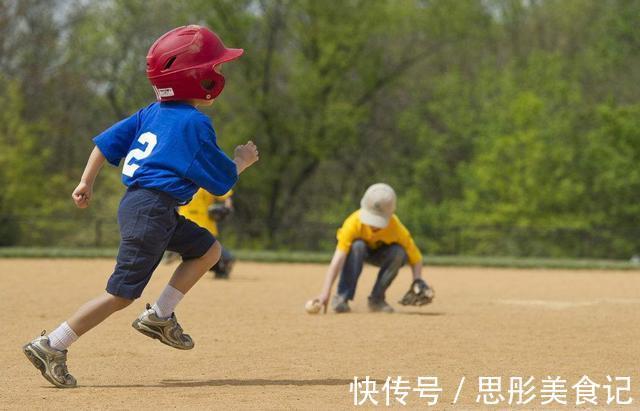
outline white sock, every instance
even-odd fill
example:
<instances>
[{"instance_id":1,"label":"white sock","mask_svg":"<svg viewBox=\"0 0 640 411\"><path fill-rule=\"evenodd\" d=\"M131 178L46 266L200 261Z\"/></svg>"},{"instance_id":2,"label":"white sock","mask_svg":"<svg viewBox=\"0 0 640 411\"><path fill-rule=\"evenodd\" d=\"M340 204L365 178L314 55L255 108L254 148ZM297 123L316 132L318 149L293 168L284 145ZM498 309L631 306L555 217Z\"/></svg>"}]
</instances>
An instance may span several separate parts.
<instances>
[{"instance_id":1,"label":"white sock","mask_svg":"<svg viewBox=\"0 0 640 411\"><path fill-rule=\"evenodd\" d=\"M74 342L79 338L75 332L70 327L67 322L63 322L61 325L48 335L50 347L61 351L65 350Z\"/></svg>"},{"instance_id":2,"label":"white sock","mask_svg":"<svg viewBox=\"0 0 640 411\"><path fill-rule=\"evenodd\" d=\"M174 312L175 308L184 296L184 294L170 285L167 285L156 302L152 307L156 313L159 318L169 318L173 312Z\"/></svg>"}]
</instances>

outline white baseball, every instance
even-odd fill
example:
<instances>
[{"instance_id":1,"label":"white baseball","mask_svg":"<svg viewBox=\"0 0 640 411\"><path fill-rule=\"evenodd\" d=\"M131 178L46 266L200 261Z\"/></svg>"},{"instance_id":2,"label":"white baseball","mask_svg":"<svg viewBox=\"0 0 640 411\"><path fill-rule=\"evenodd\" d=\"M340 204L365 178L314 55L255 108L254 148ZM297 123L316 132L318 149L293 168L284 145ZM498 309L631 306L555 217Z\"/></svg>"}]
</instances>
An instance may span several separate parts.
<instances>
[{"instance_id":1,"label":"white baseball","mask_svg":"<svg viewBox=\"0 0 640 411\"><path fill-rule=\"evenodd\" d=\"M321 306L320 301L316 299L311 299L313 300L308 300L305 304L305 309L307 313L312 314L316 314L320 312Z\"/></svg>"}]
</instances>

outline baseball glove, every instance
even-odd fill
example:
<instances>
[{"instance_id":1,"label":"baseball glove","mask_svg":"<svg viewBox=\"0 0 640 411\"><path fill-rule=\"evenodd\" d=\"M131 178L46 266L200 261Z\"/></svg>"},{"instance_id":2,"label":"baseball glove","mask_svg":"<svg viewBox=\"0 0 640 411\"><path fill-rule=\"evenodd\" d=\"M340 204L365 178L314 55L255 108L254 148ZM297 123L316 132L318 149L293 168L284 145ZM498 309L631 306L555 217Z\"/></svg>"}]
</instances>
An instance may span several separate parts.
<instances>
[{"instance_id":1,"label":"baseball glove","mask_svg":"<svg viewBox=\"0 0 640 411\"><path fill-rule=\"evenodd\" d=\"M420 279L415 279L412 283L410 288L399 302L400 304L405 305L422 306L431 303L435 295L433 289L428 286L424 280Z\"/></svg>"},{"instance_id":2,"label":"baseball glove","mask_svg":"<svg viewBox=\"0 0 640 411\"><path fill-rule=\"evenodd\" d=\"M210 218L217 222L221 222L225 220L233 211L228 207L223 204L214 204L208 207L208 213Z\"/></svg>"}]
</instances>

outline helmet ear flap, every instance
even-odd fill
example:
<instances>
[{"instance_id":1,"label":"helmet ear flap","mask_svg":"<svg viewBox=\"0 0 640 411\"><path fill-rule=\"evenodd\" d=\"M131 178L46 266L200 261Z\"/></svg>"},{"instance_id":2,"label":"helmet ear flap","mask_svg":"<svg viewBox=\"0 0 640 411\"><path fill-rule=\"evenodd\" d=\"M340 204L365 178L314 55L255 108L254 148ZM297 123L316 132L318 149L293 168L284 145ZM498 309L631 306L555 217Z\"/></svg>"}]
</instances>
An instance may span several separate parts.
<instances>
[{"instance_id":1,"label":"helmet ear flap","mask_svg":"<svg viewBox=\"0 0 640 411\"><path fill-rule=\"evenodd\" d=\"M208 75L200 80L200 87L207 92L205 97L207 100L215 98L221 93L224 87L225 83L225 78L217 71L213 71L213 73L210 72Z\"/></svg>"},{"instance_id":2,"label":"helmet ear flap","mask_svg":"<svg viewBox=\"0 0 640 411\"><path fill-rule=\"evenodd\" d=\"M213 73L207 78L202 79L200 82L200 86L204 89L208 91L214 90L217 84L220 83L224 86L224 77L220 69L221 65L219 64L212 67Z\"/></svg>"},{"instance_id":3,"label":"helmet ear flap","mask_svg":"<svg viewBox=\"0 0 640 411\"><path fill-rule=\"evenodd\" d=\"M200 85L202 88L208 91L210 91L214 89L215 83L213 79L203 79L202 81L201 79Z\"/></svg>"}]
</instances>

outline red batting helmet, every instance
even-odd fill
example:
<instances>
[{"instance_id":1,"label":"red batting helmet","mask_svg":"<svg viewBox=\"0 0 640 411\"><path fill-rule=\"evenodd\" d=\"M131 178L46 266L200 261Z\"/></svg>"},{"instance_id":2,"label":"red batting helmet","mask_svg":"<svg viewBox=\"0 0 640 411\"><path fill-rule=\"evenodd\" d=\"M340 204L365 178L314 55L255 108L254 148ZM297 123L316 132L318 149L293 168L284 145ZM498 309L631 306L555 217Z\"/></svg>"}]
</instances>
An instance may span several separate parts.
<instances>
[{"instance_id":1,"label":"red batting helmet","mask_svg":"<svg viewBox=\"0 0 640 411\"><path fill-rule=\"evenodd\" d=\"M221 92L224 87L225 81L224 77L217 69L218 65L235 59L241 56L244 50L226 48L218 36L209 29L196 25L189 25L176 28L168 32L155 41L149 50L147 57L147 76L153 87L159 101L194 99L210 100L216 98Z\"/></svg>"}]
</instances>

